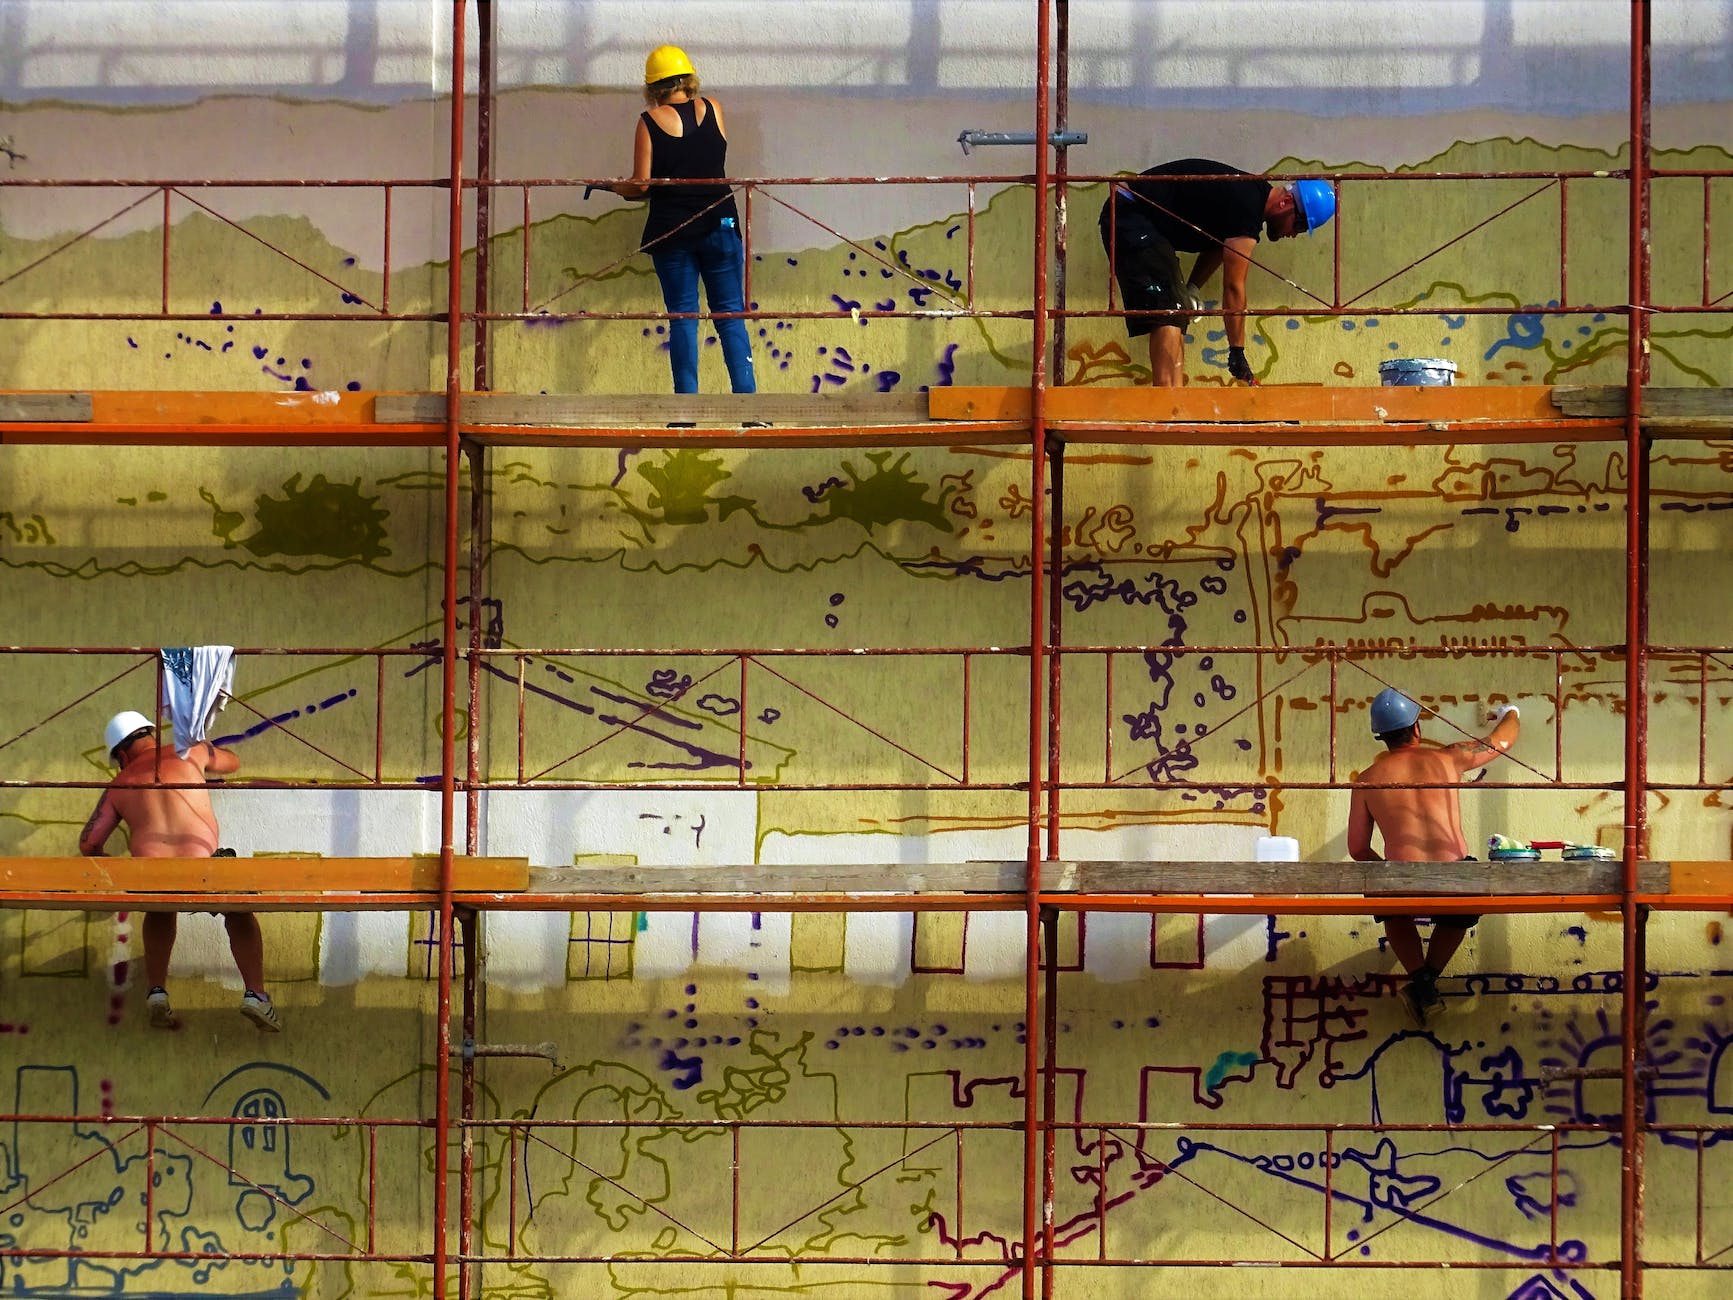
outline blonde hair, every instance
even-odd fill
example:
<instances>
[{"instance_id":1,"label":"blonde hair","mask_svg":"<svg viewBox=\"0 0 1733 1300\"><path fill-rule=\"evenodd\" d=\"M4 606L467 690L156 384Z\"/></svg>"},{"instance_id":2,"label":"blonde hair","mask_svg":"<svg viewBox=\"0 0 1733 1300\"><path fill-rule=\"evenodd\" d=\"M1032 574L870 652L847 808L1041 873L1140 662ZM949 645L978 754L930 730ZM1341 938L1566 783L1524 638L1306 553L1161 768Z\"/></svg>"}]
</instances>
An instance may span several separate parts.
<instances>
[{"instance_id":1,"label":"blonde hair","mask_svg":"<svg viewBox=\"0 0 1733 1300\"><path fill-rule=\"evenodd\" d=\"M645 86L644 93L646 103L652 107L664 105L683 90L689 98L697 98L700 92L700 81L695 72L665 79Z\"/></svg>"}]
</instances>

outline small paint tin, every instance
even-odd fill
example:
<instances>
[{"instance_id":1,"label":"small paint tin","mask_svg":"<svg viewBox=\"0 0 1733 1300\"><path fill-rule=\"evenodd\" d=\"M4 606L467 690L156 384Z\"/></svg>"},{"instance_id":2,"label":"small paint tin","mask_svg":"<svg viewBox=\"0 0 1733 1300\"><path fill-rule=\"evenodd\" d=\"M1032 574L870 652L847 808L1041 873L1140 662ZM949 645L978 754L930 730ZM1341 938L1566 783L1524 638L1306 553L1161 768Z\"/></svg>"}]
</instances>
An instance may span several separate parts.
<instances>
[{"instance_id":1,"label":"small paint tin","mask_svg":"<svg viewBox=\"0 0 1733 1300\"><path fill-rule=\"evenodd\" d=\"M1437 358L1390 359L1380 364L1379 371L1383 386L1452 386L1458 369L1453 362Z\"/></svg>"},{"instance_id":2,"label":"small paint tin","mask_svg":"<svg viewBox=\"0 0 1733 1300\"><path fill-rule=\"evenodd\" d=\"M1616 861L1619 855L1607 846L1573 845L1561 850L1561 858L1565 861Z\"/></svg>"},{"instance_id":3,"label":"small paint tin","mask_svg":"<svg viewBox=\"0 0 1733 1300\"><path fill-rule=\"evenodd\" d=\"M1493 849L1488 853L1491 860L1497 862L1534 862L1540 859L1540 851L1532 848L1522 849Z\"/></svg>"}]
</instances>

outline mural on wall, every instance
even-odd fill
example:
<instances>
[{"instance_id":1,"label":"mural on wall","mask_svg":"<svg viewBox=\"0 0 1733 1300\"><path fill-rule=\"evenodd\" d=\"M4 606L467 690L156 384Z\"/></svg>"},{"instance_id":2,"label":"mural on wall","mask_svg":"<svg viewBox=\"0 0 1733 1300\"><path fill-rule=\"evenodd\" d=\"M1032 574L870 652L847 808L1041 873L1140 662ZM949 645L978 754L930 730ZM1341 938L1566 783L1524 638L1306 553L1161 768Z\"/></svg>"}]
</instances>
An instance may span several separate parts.
<instances>
[{"instance_id":1,"label":"mural on wall","mask_svg":"<svg viewBox=\"0 0 1733 1300\"><path fill-rule=\"evenodd\" d=\"M1008 786L1025 766L1029 464L1012 448L892 450L495 450L488 466L485 602L458 612L488 648L476 728L488 777L482 847L569 869L1020 858L1025 796ZM1020 1236L1021 915L490 915L482 1031L493 1042L556 1042L559 1061L488 1061L475 1136L477 1246L481 1295L878 1294L887 1282L856 1259L907 1259L892 1283L971 1300L1014 1289ZM1064 853L1077 858L1246 858L1260 833L1295 835L1307 857L1343 857L1344 796L1276 785L1324 781L1367 760L1365 702L1389 680L1471 733L1497 701L1523 704L1524 736L1494 788L1464 793L1466 829L1619 843L1623 814L1615 783L1622 730L1623 446L1563 441L1499 447L1069 449L1061 589L1070 644L1137 648L1066 656ZM1368 918L1087 916L1061 925L1056 1235L1063 1257L1486 1263L1477 1294L1529 1300L1614 1294L1620 1150L1597 1125L1616 1119L1620 948L1616 917L1490 917L1444 979L1448 1013L1420 1031L1403 1014L1378 926ZM176 962L179 1035L145 1028L132 916L0 912L0 1081L19 1120L0 1129L0 1248L0 1293L321 1297L427 1294L427 1267L342 1256L426 1253L431 1204L431 1037L437 932L426 915L267 916L268 959L289 1032L262 1040L233 1013L220 925L189 916ZM437 846L437 810L425 790L363 790L371 775L412 786L437 772L440 464L423 453L318 449L88 453L8 446L0 479L0 561L13 644L331 646L356 653L242 659L239 699L223 723L249 777L322 782L318 791L219 790L225 839L244 852L398 853ZM380 191L185 190L117 215L140 191L9 192L0 219L0 312L156 310L167 237L175 320L0 322L0 387L362 392L440 387L445 347L436 314L444 291L442 191L403 185L387 264ZM1340 288L1368 314L1331 318L1332 240L1263 246L1251 360L1265 384L1371 384L1388 356L1445 355L1475 384L1620 383L1623 370L1624 185L1591 175L1569 181L1346 183ZM1025 380L1032 215L1025 190L950 186L763 187L751 267L760 386L822 397ZM1372 71L1337 117L1311 64L1330 34L1291 45L1292 112L1257 87L1269 51L1247 51L1245 85L1203 85L1207 41L1117 102L1106 55L1078 62L1082 165L1105 174L1194 149L1267 170L1586 172L1620 167L1618 101L1492 58L1499 5L1460 5L1482 21L1483 80L1434 86L1417 54L1402 112L1385 113ZM439 176L444 108L427 85L222 84L205 86L76 86L0 61L0 176ZM1003 43L965 4L935 6L973 39L981 86L960 87L910 31L911 71L825 79L831 47L766 61L715 33L711 55L742 174L1009 175L1027 156L955 153L956 127L1024 123ZM494 299L491 369L495 389L634 394L668 386L662 326L582 316L655 310L637 210L576 188L495 202ZM598 63L573 67L574 32L507 30L497 176L608 176L623 164L639 30L607 5L572 3ZM1647 1105L1656 1124L1716 1124L1733 1105L1719 920L1652 920ZM1733 644L1722 604L1700 596L1724 566L1731 485L1723 438L1660 445L1652 467L1654 640L1683 648ZM33 658L0 678L0 779L105 780L100 722L149 698L138 655ZM1652 774L1680 786L1727 781L1728 656L1656 659ZM1649 1141L1647 1249L1672 1263L1724 1258L1733 1218L1695 1187L1722 1171L1724 1143L1679 1130ZM1686 306L1733 285L1722 227L1733 181L1657 183L1656 296ZM94 792L0 790L0 855L70 854ZM1726 315L1663 313L1652 328L1657 384L1733 382ZM1652 799L1654 856L1725 858L1733 838L1720 790L1675 789ZM1663 167L1733 167L1720 90L1662 99ZM1065 381L1125 385L1145 376L1115 319L1068 321ZM1106 307L1096 181L1073 188L1070 306ZM53 71L40 4L0 0L0 27ZM1191 338L1191 383L1226 381L1219 321ZM1364 1295L1456 1295L1441 1280L1363 1272ZM925 650L893 658L738 654L751 646ZM1149 1295L1147 1270L1089 1269L1092 1293ZM1256 1295L1309 1295L1309 1270L1269 1269ZM671 1264L741 1246L775 1263ZM1333 683L1320 641L1364 651ZM890 7L861 0L862 31L884 33ZM1717 1294L1714 1274L1683 1272L1680 1294ZM83 1257L149 1242L172 1258ZM408 40L382 7L374 48ZM353 322L248 319L332 310ZM1412 646L1502 654L1419 659Z\"/></svg>"}]
</instances>

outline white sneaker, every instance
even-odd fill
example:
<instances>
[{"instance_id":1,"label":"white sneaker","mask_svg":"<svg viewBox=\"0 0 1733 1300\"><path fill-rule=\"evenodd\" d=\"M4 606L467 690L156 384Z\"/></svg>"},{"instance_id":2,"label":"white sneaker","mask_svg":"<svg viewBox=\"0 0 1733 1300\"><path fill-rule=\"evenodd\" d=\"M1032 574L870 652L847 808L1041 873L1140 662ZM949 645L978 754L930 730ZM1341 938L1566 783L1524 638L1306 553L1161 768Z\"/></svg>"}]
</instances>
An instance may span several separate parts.
<instances>
[{"instance_id":1,"label":"white sneaker","mask_svg":"<svg viewBox=\"0 0 1733 1300\"><path fill-rule=\"evenodd\" d=\"M239 1008L240 1012L244 1016L262 1031L275 1033L282 1031L282 1025L275 1010L273 1002L267 997L248 991L244 995Z\"/></svg>"},{"instance_id":2,"label":"white sneaker","mask_svg":"<svg viewBox=\"0 0 1733 1300\"><path fill-rule=\"evenodd\" d=\"M178 1027L178 1022L172 1010L166 989L158 987L151 990L146 999L150 1027L161 1029L173 1029Z\"/></svg>"}]
</instances>

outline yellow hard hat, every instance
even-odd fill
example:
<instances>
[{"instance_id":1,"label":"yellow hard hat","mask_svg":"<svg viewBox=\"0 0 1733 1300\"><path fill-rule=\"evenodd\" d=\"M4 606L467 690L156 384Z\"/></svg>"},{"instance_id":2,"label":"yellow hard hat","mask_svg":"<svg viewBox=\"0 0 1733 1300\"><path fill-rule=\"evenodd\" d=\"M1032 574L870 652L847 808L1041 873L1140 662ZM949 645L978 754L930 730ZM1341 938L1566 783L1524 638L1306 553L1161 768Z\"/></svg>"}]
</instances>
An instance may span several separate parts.
<instances>
[{"instance_id":1,"label":"yellow hard hat","mask_svg":"<svg viewBox=\"0 0 1733 1300\"><path fill-rule=\"evenodd\" d=\"M662 45L653 50L646 59L645 70L645 84L650 85L673 77L695 75L694 66L685 51L674 45Z\"/></svg>"}]
</instances>

